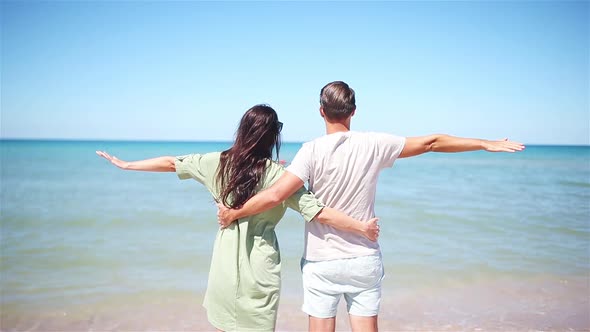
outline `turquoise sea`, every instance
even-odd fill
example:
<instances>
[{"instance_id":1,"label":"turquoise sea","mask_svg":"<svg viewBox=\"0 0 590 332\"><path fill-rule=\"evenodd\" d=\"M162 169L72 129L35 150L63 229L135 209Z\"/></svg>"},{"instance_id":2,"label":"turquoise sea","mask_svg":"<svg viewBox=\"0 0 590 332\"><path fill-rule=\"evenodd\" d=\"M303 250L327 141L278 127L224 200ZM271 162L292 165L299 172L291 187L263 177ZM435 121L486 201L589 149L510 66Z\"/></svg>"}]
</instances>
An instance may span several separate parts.
<instances>
[{"instance_id":1,"label":"turquoise sea","mask_svg":"<svg viewBox=\"0 0 590 332\"><path fill-rule=\"evenodd\" d=\"M213 240L217 229L215 204L206 190L196 181L181 181L172 173L122 172L94 153L100 149L126 160L225 150L231 143L218 142L149 142L0 140L0 145L1 189L0 317L1 331L79 331L102 330L198 331L211 329L200 305L206 285ZM477 152L454 154L429 154L399 161L380 175L375 211L381 222L380 242L386 268L380 324L384 330L590 330L590 146L528 146L523 152L508 154ZM277 228L283 261L283 286L278 330L306 330L305 317L300 310L300 278L298 266L303 244L303 220L291 210ZM289 162L302 144L283 143L280 158Z\"/></svg>"}]
</instances>

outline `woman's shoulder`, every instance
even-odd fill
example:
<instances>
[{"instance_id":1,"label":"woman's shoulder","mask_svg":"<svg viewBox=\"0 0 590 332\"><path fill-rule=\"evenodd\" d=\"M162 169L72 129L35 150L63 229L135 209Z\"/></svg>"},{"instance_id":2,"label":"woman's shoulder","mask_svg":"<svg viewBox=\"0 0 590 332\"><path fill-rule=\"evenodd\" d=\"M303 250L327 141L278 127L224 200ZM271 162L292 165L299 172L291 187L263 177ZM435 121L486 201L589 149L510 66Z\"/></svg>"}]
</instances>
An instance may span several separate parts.
<instances>
[{"instance_id":1,"label":"woman's shoulder","mask_svg":"<svg viewBox=\"0 0 590 332\"><path fill-rule=\"evenodd\" d=\"M184 163L189 164L200 169L208 168L212 167L216 167L219 163L221 152L210 152L206 153L193 153L175 157L180 161Z\"/></svg>"},{"instance_id":2,"label":"woman's shoulder","mask_svg":"<svg viewBox=\"0 0 590 332\"><path fill-rule=\"evenodd\" d=\"M203 161L217 161L220 159L221 153L222 152L217 151L215 152L199 153L195 153L192 155L197 156Z\"/></svg>"},{"instance_id":3,"label":"woman's shoulder","mask_svg":"<svg viewBox=\"0 0 590 332\"><path fill-rule=\"evenodd\" d=\"M265 171L265 176L263 181L264 183L264 187L270 186L273 183L284 173L285 169L284 165L283 165L276 161L268 159L267 163L267 167Z\"/></svg>"},{"instance_id":4,"label":"woman's shoulder","mask_svg":"<svg viewBox=\"0 0 590 332\"><path fill-rule=\"evenodd\" d=\"M276 172L280 172L282 173L285 169L285 165L280 162L274 160L270 160L270 158L267 162L267 171Z\"/></svg>"},{"instance_id":5,"label":"woman's shoulder","mask_svg":"<svg viewBox=\"0 0 590 332\"><path fill-rule=\"evenodd\" d=\"M219 159L221 155L222 152L218 151L214 151L216 152L212 152L204 153L203 155L204 159L205 157L211 159Z\"/></svg>"},{"instance_id":6,"label":"woman's shoulder","mask_svg":"<svg viewBox=\"0 0 590 332\"><path fill-rule=\"evenodd\" d=\"M183 158L190 157L194 157L203 158L214 159L217 158L218 160L222 152L218 151L214 152L200 153L190 153L179 157L185 157Z\"/></svg>"}]
</instances>

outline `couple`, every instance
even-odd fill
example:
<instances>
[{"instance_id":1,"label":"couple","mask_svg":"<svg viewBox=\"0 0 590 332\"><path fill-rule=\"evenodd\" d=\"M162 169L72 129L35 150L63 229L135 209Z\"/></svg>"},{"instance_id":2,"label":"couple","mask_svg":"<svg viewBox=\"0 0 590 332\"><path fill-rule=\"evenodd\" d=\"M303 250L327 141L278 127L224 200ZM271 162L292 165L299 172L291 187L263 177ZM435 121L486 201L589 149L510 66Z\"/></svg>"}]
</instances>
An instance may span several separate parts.
<instances>
[{"instance_id":1,"label":"couple","mask_svg":"<svg viewBox=\"0 0 590 332\"><path fill-rule=\"evenodd\" d=\"M273 109L263 105L253 106L242 118L232 147L224 152L176 157L162 157L134 162L125 162L100 151L96 153L123 169L146 171L175 171L181 179L192 178L204 184L220 204L218 215L221 226L214 245L207 291L204 302L209 321L219 330L274 330L280 290L280 256L274 228L288 207L300 212L306 221L305 250L302 262L304 297L303 309L309 316L309 330L314 331L334 331L337 304L341 296L345 297L353 331L376 331L383 273L380 251L377 243L378 229L373 209L378 174L383 168L391 167L396 159L418 155L429 151L456 152L480 150L512 152L522 150L522 144L505 140L493 141L437 135L404 138L387 134L350 132L350 121L356 110L354 91L345 82L336 81L323 86L320 96L320 113L326 125L326 135L303 145L287 170L272 160L272 149L276 147L278 159L281 124ZM305 181L317 198L303 187Z\"/></svg>"}]
</instances>

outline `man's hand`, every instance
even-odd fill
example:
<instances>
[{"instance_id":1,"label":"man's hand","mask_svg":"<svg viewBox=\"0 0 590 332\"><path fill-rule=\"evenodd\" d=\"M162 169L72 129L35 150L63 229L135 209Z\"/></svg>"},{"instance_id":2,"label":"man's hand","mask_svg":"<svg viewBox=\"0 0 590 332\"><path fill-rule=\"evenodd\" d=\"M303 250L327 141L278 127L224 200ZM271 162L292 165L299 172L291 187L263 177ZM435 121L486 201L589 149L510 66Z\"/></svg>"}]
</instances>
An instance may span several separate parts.
<instances>
[{"instance_id":1,"label":"man's hand","mask_svg":"<svg viewBox=\"0 0 590 332\"><path fill-rule=\"evenodd\" d=\"M217 214L218 222L220 226L221 229L227 228L234 220L231 215L231 209L220 203L217 203L218 210Z\"/></svg>"},{"instance_id":2,"label":"man's hand","mask_svg":"<svg viewBox=\"0 0 590 332\"><path fill-rule=\"evenodd\" d=\"M484 149L489 152L515 152L524 150L524 145L522 143L510 141L506 138L502 140L496 141L484 141Z\"/></svg>"},{"instance_id":3,"label":"man's hand","mask_svg":"<svg viewBox=\"0 0 590 332\"><path fill-rule=\"evenodd\" d=\"M366 237L368 239L374 242L376 242L379 236L379 228L378 222L379 218L373 218L366 222L365 228L363 231L362 235Z\"/></svg>"}]
</instances>

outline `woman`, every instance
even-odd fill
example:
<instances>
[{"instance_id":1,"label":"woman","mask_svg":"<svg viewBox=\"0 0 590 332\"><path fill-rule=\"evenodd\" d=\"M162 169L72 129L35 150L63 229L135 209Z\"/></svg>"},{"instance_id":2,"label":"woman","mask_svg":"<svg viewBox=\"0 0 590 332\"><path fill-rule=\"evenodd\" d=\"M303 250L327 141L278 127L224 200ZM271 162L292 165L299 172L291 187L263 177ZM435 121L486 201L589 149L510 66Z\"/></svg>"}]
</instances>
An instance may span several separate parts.
<instances>
[{"instance_id":1,"label":"woman","mask_svg":"<svg viewBox=\"0 0 590 332\"><path fill-rule=\"evenodd\" d=\"M373 219L366 223L353 219L325 206L303 187L282 204L268 211L240 220L226 228L218 231L213 250L208 285L204 301L209 321L216 328L223 331L274 330L280 294L280 272L281 264L279 248L274 228L288 207L300 212L306 221L316 220L343 229L360 233L374 241L378 233L377 219ZM206 186L217 201L233 208L238 208L257 192L266 188L279 179L284 170L283 166L272 160L272 149L276 148L278 157L282 124L273 109L266 105L256 105L248 110L242 117L233 146L227 151L174 157L163 157L126 163L101 151L96 152L118 167L126 170L176 172L180 179L194 179Z\"/></svg>"}]
</instances>

